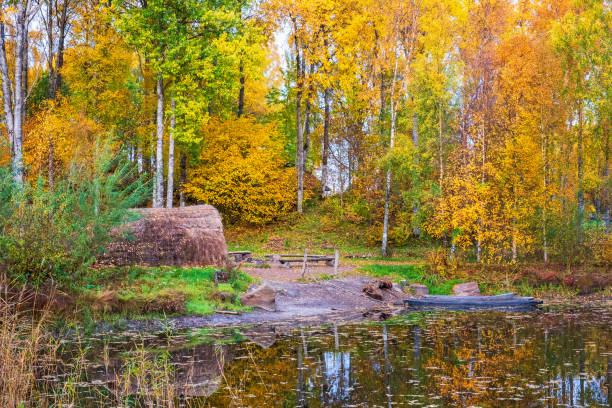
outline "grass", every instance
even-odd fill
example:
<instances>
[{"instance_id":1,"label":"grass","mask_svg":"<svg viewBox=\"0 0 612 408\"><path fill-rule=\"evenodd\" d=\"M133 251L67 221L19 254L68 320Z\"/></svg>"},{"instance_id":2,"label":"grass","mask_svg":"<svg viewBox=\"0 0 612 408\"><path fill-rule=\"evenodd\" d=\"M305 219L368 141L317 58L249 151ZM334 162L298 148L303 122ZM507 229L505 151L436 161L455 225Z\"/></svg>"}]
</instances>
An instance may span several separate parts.
<instances>
[{"instance_id":1,"label":"grass","mask_svg":"<svg viewBox=\"0 0 612 408\"><path fill-rule=\"evenodd\" d=\"M427 267L419 265L390 265L372 264L362 266L359 271L373 277L386 277L398 282L404 280L413 283L423 284L429 287L429 294L442 295L447 295L451 293L454 285L466 281L463 279L454 279L446 280L437 275L428 273Z\"/></svg>"},{"instance_id":2,"label":"grass","mask_svg":"<svg viewBox=\"0 0 612 408\"><path fill-rule=\"evenodd\" d=\"M218 310L247 311L251 308L240 305L239 296L246 290L253 279L241 271L232 272L229 282L219 283L218 288L214 286L214 268L193 268L159 267L154 268L130 267L128 268L115 268L102 270L90 275L83 284L84 289L80 297L85 308L91 308L96 317L106 320L121 317L135 318L184 314L191 315L206 315ZM219 292L225 292L234 296L234 301L221 300Z\"/></svg>"}]
</instances>

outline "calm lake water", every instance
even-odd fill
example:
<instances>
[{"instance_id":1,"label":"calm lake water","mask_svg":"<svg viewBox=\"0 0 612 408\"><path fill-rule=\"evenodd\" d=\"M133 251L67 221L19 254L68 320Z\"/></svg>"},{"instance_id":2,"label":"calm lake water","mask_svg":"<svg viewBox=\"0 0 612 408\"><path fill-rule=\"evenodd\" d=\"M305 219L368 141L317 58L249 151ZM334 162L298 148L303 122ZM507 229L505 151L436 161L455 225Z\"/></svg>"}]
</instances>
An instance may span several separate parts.
<instances>
[{"instance_id":1,"label":"calm lake water","mask_svg":"<svg viewBox=\"0 0 612 408\"><path fill-rule=\"evenodd\" d=\"M172 371L173 385L178 395L177 406L215 407L243 406L256 407L387 407L414 406L441 407L612 407L612 309L599 307L588 309L567 306L555 309L524 313L494 312L421 312L408 314L385 322L290 329L272 328L227 329L221 331L197 330L181 333L123 337L111 339L98 338L88 343L87 360L88 376L76 384L82 396L80 406L113 406L104 395L116 392L114 380L138 355L157 361L152 366ZM133 383L130 389L137 394L143 387Z\"/></svg>"}]
</instances>

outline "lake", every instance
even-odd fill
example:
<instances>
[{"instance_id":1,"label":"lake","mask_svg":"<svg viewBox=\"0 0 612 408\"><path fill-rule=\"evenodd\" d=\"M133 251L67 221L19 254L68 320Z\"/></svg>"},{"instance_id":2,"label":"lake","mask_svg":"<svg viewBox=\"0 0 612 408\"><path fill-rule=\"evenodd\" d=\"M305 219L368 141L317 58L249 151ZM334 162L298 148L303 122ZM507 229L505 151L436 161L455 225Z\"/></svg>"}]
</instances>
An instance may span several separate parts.
<instances>
[{"instance_id":1,"label":"lake","mask_svg":"<svg viewBox=\"0 0 612 408\"><path fill-rule=\"evenodd\" d=\"M490 311L468 312L414 312L394 317L387 321L313 327L256 327L213 330L205 329L144 335L131 333L110 337L102 334L88 339L79 355L68 343L64 351L65 367L46 379L64 385L74 365L74 357L80 355L87 374L71 380L78 393L78 406L116 406L117 402L111 396L121 395L130 405L155 406L157 395L168 395L176 406L211 407L400 407L404 406L445 407L612 407L612 308L599 306L587 308L567 305L525 313ZM164 387L172 388L169 394L159 391Z\"/></svg>"}]
</instances>

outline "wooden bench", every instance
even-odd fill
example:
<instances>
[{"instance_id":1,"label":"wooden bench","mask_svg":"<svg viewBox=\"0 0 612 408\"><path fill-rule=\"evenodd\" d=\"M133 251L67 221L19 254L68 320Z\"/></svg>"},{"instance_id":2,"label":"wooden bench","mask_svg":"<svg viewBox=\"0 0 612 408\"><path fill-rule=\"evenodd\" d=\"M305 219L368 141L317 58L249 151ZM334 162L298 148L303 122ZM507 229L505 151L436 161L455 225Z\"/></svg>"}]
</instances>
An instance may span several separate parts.
<instances>
[{"instance_id":1,"label":"wooden bench","mask_svg":"<svg viewBox=\"0 0 612 408\"><path fill-rule=\"evenodd\" d=\"M286 254L282 254L280 255L266 255L265 258L272 263L279 263L290 268L292 263L302 264L304 261L304 255ZM323 255L307 255L306 259L308 263L315 263L324 262L328 266L333 266L334 262L334 257Z\"/></svg>"},{"instance_id":2,"label":"wooden bench","mask_svg":"<svg viewBox=\"0 0 612 408\"><path fill-rule=\"evenodd\" d=\"M228 252L228 256L233 257L235 262L251 262L252 260L252 252L250 251L231 251L233 252Z\"/></svg>"}]
</instances>

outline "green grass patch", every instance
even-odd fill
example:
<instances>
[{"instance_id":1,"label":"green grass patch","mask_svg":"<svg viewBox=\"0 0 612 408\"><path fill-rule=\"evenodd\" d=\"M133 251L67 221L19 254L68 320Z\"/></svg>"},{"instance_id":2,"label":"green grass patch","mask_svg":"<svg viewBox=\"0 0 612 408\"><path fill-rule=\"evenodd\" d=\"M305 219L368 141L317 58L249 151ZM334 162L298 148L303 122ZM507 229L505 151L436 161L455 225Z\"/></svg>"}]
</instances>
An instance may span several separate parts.
<instances>
[{"instance_id":1,"label":"green grass patch","mask_svg":"<svg viewBox=\"0 0 612 408\"><path fill-rule=\"evenodd\" d=\"M83 282L82 303L98 314L106 315L106 318L150 316L168 316L185 314L190 315L206 315L218 310L246 311L251 309L241 305L239 301L240 296L254 280L242 271L233 271L228 282L219 283L218 289L214 285L214 268L193 268L159 267L153 268L131 267L129 268L115 268L98 271L89 275L88 280ZM233 301L222 301L218 295L219 291L235 295Z\"/></svg>"},{"instance_id":2,"label":"green grass patch","mask_svg":"<svg viewBox=\"0 0 612 408\"><path fill-rule=\"evenodd\" d=\"M421 265L391 265L373 264L362 266L359 271L373 277L384 277L389 278L397 282L404 280L410 283L418 283L428 286L430 294L441 295L447 295L451 293L454 285L465 281L460 279L445 280L439 276L428 272L426 267Z\"/></svg>"}]
</instances>

